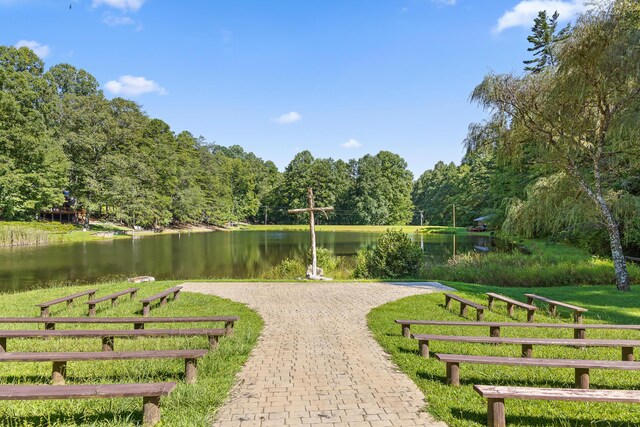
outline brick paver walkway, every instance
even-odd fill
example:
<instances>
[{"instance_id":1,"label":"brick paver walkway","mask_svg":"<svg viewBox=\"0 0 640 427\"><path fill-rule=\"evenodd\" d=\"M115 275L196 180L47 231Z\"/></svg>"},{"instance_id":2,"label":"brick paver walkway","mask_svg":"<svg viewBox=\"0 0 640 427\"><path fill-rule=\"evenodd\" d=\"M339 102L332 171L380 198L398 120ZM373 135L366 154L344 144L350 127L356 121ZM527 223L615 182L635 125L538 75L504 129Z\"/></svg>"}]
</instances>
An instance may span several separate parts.
<instances>
[{"instance_id":1,"label":"brick paver walkway","mask_svg":"<svg viewBox=\"0 0 640 427\"><path fill-rule=\"evenodd\" d=\"M341 426L447 426L434 420L424 411L425 403L424 396L412 381L397 369L373 338L366 325L366 314L373 308L387 302L415 294L433 292L435 288L427 285L415 286L374 283L324 283L320 284L300 283L283 284L269 283L188 283L183 290L213 294L248 304L264 318L265 326L258 344L238 376L238 380L228 400L217 413L214 426Z\"/></svg>"}]
</instances>

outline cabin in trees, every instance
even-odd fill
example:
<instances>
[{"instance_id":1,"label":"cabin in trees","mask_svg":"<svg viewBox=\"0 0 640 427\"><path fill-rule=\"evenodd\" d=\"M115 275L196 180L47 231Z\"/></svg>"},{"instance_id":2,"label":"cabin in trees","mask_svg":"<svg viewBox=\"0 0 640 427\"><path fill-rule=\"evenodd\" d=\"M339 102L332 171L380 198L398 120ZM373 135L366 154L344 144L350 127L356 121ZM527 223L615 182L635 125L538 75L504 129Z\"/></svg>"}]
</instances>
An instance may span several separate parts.
<instances>
[{"instance_id":1,"label":"cabin in trees","mask_svg":"<svg viewBox=\"0 0 640 427\"><path fill-rule=\"evenodd\" d=\"M56 206L43 210L40 214L40 219L54 221L62 223L76 223L84 221L85 209L78 209L76 198L72 196L68 190L64 190L63 193L66 201L60 206Z\"/></svg>"}]
</instances>

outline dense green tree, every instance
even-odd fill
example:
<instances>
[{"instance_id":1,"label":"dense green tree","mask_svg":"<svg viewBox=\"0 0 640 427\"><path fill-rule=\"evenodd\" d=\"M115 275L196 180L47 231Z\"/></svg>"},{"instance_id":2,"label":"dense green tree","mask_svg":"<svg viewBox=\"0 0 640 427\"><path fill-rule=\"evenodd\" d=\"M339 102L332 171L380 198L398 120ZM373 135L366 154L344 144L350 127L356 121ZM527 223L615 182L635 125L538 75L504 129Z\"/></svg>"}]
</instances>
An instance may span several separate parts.
<instances>
[{"instance_id":1,"label":"dense green tree","mask_svg":"<svg viewBox=\"0 0 640 427\"><path fill-rule=\"evenodd\" d=\"M527 65L524 70L534 73L538 73L542 71L547 67L552 67L556 65L556 57L557 43L566 38L570 28L568 25L557 32L558 19L559 15L557 11L549 18L545 10L539 12L538 16L534 20L534 25L532 28L532 35L528 36L527 40L533 45L526 50L533 53L534 59L522 61Z\"/></svg>"},{"instance_id":2,"label":"dense green tree","mask_svg":"<svg viewBox=\"0 0 640 427\"><path fill-rule=\"evenodd\" d=\"M549 170L569 175L597 209L608 236L619 290L630 289L619 225L609 200L628 170L626 166L638 163L640 130L636 125L640 117L640 48L640 27L637 22L637 2L619 0L582 15L558 52L556 69L519 77L511 75L488 75L473 93L473 99L511 120L509 136L500 143L507 145L527 144L535 147L539 156L537 161L545 164Z\"/></svg>"}]
</instances>

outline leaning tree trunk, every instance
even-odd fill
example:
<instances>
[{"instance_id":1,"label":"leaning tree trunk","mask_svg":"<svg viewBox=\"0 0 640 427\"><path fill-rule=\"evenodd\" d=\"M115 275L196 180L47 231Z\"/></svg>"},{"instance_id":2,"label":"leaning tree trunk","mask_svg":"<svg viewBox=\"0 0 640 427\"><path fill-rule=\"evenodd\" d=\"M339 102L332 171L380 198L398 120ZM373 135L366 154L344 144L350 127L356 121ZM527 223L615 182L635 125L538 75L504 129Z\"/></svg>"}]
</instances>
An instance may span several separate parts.
<instances>
[{"instance_id":1,"label":"leaning tree trunk","mask_svg":"<svg viewBox=\"0 0 640 427\"><path fill-rule=\"evenodd\" d=\"M618 224L609 206L603 196L600 185L596 185L595 191L587 185L585 181L578 176L580 185L586 192L589 197L595 202L600 210L605 222L610 244L611 252L616 278L616 285L618 290L623 291L630 291L630 280L626 265L626 261L624 255L620 236L620 232ZM599 170L596 170L596 179L599 179Z\"/></svg>"},{"instance_id":2,"label":"leaning tree trunk","mask_svg":"<svg viewBox=\"0 0 640 427\"><path fill-rule=\"evenodd\" d=\"M619 227L612 212L601 193L599 192L595 194L591 193L597 204L603 216L609 237L611 251L616 277L616 285L618 290L623 291L630 291L630 281L627 269L621 241Z\"/></svg>"},{"instance_id":3,"label":"leaning tree trunk","mask_svg":"<svg viewBox=\"0 0 640 427\"><path fill-rule=\"evenodd\" d=\"M621 242L620 233L618 224L606 203L602 199L602 203L598 203L605 219L605 223L609 237L612 257L616 276L616 281L617 289L621 291L630 291L630 281L626 265L626 263Z\"/></svg>"}]
</instances>

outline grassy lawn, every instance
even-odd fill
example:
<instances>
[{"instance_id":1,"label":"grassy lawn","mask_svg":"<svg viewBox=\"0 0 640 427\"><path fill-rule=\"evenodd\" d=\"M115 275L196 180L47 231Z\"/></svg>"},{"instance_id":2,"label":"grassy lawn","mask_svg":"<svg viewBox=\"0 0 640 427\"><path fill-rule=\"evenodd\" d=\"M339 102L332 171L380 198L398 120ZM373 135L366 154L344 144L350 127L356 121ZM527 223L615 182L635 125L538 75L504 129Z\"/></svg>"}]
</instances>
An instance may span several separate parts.
<instances>
[{"instance_id":1,"label":"grassy lawn","mask_svg":"<svg viewBox=\"0 0 640 427\"><path fill-rule=\"evenodd\" d=\"M444 296L440 293L410 297L384 305L371 311L368 317L369 326L378 342L390 353L392 358L404 372L408 374L425 394L429 403L429 412L453 426L486 426L486 401L473 391L472 384L543 387L574 387L574 369L538 368L461 364L460 369L461 387L446 386L445 364L433 358L425 359L419 356L416 340L401 337L400 326L394 323L395 319L462 320L457 314L458 306L454 303L453 310L444 309ZM627 293L620 293L610 286L561 287L538 289L496 287L444 282L459 290L459 294L486 305L487 298L483 293L494 291L525 302L524 294L530 292L589 308L585 323L640 323L640 289L636 288ZM550 402L538 401L506 400L507 424L513 426L637 426L640 419L640 406L635 404ZM519 357L520 346L509 345L495 346L476 344L433 342L430 346L431 353L440 353ZM534 346L534 357L620 360L620 348L589 348L585 350L564 347ZM640 372L607 370L591 370L591 389L640 389ZM572 330L502 328L502 337L559 337L572 338ZM412 332L451 335L488 335L488 327L444 327L412 326ZM640 339L640 331L605 331L587 330L587 338ZM536 322L572 322L570 313L560 308L561 318L554 319L541 307L536 316ZM485 311L485 321L511 321L506 315L506 305L498 302L492 312ZM516 321L526 321L526 311L516 309ZM470 320L475 319L475 310L469 308Z\"/></svg>"},{"instance_id":2,"label":"grassy lawn","mask_svg":"<svg viewBox=\"0 0 640 427\"><path fill-rule=\"evenodd\" d=\"M244 363L255 344L263 323L259 316L244 305L213 296L184 292L178 301L170 301L166 306L153 308L151 316L176 316L237 315L241 319L236 323L234 336L221 338L219 348L199 361L197 383L189 386L183 382L184 364L183 359L88 362L69 362L67 366L67 384L91 384L178 381L178 385L171 395L161 399L162 426L210 426L212 416L225 399L234 381L235 375ZM55 400L45 401L0 401L0 426L135 426L141 423L142 398L121 398L115 399ZM71 287L44 289L14 294L4 294L0 300L0 311L4 317L39 315L39 310L34 304L94 287ZM8 351L101 351L101 339L7 339ZM115 339L115 351L175 349L208 349L207 337L165 338ZM43 363L3 363L0 384L50 384L51 362ZM127 296L120 298L118 307L111 309L109 302L98 305L98 316L117 317L140 315L141 305L138 300L177 284L177 282L156 282L139 284L138 299L130 301ZM51 316L85 316L87 308L84 297L68 310L64 303L51 308ZM98 285L97 297L133 286L128 282ZM88 325L89 329L114 328L132 329L132 325ZM221 323L211 324L204 323L194 324L184 323L177 327L222 327ZM0 325L3 329L26 329L35 326L24 325ZM83 325L59 324L56 329L80 329ZM152 324L148 329L171 328L170 324Z\"/></svg>"}]
</instances>

